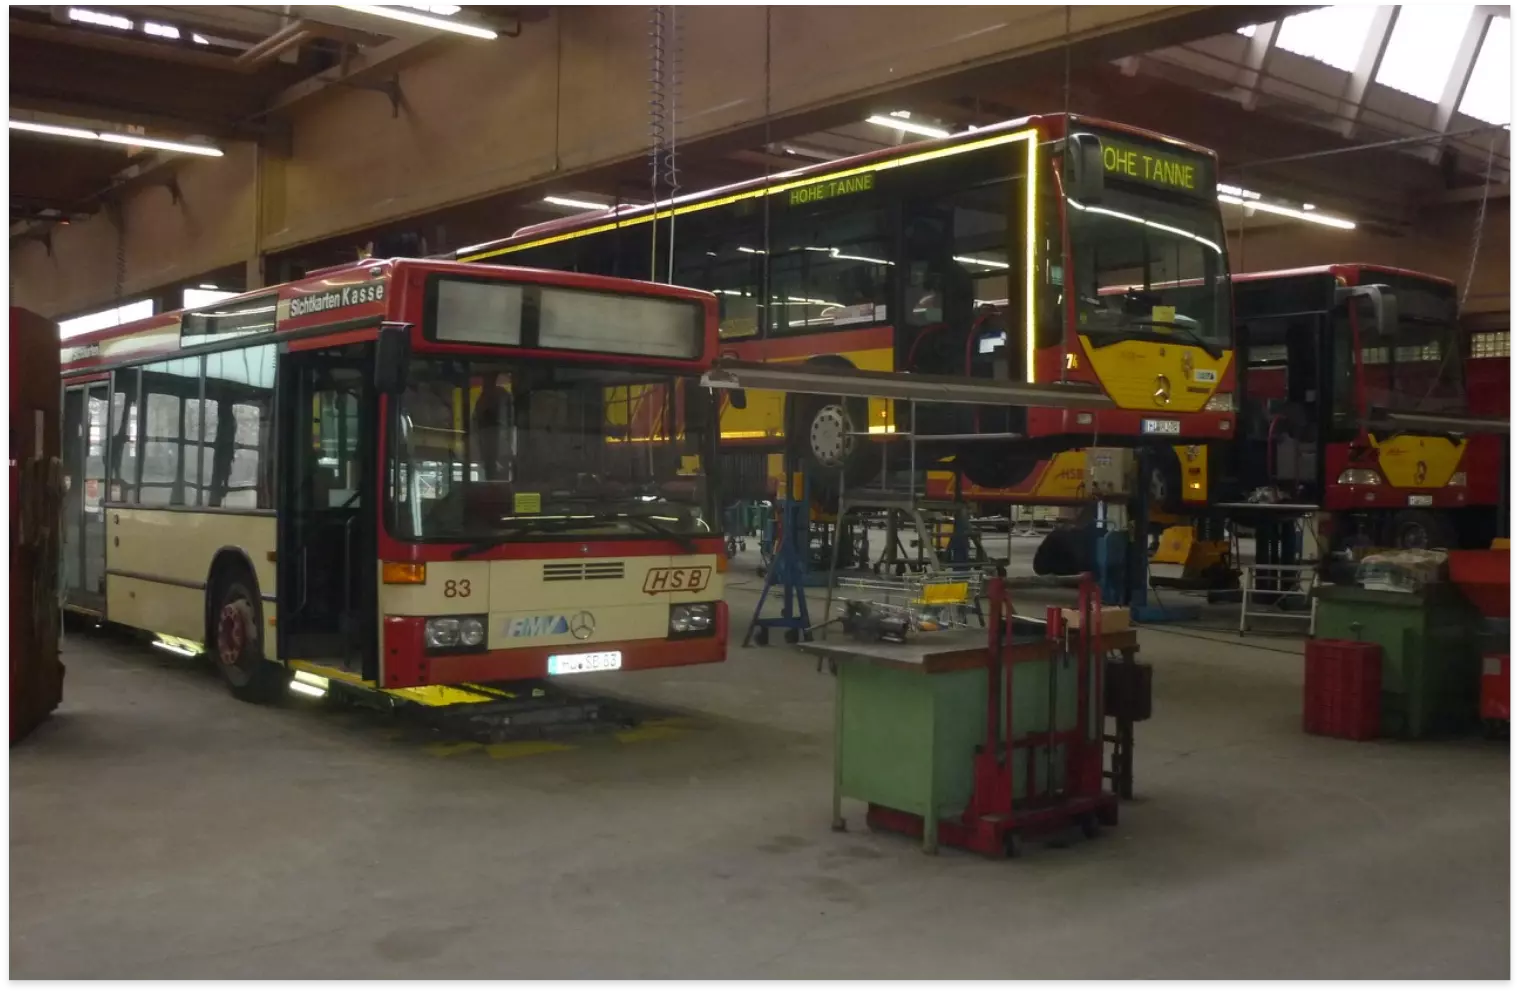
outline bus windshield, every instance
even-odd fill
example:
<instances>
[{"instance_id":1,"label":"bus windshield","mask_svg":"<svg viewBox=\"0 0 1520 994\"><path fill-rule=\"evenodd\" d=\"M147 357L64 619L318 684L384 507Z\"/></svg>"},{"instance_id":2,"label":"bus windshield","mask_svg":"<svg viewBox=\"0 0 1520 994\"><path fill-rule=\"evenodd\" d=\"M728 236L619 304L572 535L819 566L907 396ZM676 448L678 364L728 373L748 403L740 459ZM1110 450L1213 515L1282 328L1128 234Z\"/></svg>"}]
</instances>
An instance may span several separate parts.
<instances>
[{"instance_id":1,"label":"bus windshield","mask_svg":"<svg viewBox=\"0 0 1520 994\"><path fill-rule=\"evenodd\" d=\"M1224 233L1218 211L1203 203L1190 204L1110 186L1100 204L1086 204L1067 199L1078 331L1095 339L1191 340L1214 351L1230 347L1229 280L1224 250Z\"/></svg>"},{"instance_id":2,"label":"bus windshield","mask_svg":"<svg viewBox=\"0 0 1520 994\"><path fill-rule=\"evenodd\" d=\"M1370 407L1394 410L1453 414L1466 412L1467 404L1463 374L1464 358L1456 315L1457 305L1451 289L1394 284L1398 317L1391 334L1380 336L1376 323L1365 309L1357 314L1366 402Z\"/></svg>"},{"instance_id":3,"label":"bus windshield","mask_svg":"<svg viewBox=\"0 0 1520 994\"><path fill-rule=\"evenodd\" d=\"M638 369L535 360L414 359L405 392L398 398L391 424L387 469L388 515L395 536L418 541L506 541L564 535L576 537L691 536L711 532L714 516L706 506L709 490L693 446L686 443L679 378ZM705 430L705 418L693 411L694 436Z\"/></svg>"}]
</instances>

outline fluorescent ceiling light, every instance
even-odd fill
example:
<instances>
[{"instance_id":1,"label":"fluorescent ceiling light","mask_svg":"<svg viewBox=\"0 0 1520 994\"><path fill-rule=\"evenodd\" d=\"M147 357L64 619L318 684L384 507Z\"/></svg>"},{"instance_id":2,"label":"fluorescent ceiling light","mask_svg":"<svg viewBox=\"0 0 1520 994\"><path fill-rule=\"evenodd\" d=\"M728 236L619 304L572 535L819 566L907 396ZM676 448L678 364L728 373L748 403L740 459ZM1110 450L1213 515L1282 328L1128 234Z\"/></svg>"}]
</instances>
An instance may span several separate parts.
<instances>
[{"instance_id":1,"label":"fluorescent ceiling light","mask_svg":"<svg viewBox=\"0 0 1520 994\"><path fill-rule=\"evenodd\" d=\"M149 21L143 23L143 31L149 35L177 41L181 36L179 29L171 25L163 24Z\"/></svg>"},{"instance_id":2,"label":"fluorescent ceiling light","mask_svg":"<svg viewBox=\"0 0 1520 994\"><path fill-rule=\"evenodd\" d=\"M497 38L497 32L479 26L419 12L405 7L375 4L339 4L334 6L353 11L391 19L419 26L432 28L492 41Z\"/></svg>"},{"instance_id":3,"label":"fluorescent ceiling light","mask_svg":"<svg viewBox=\"0 0 1520 994\"><path fill-rule=\"evenodd\" d=\"M543 198L544 202L554 205L559 206L584 210L606 210L608 205L600 203L557 196L547 196Z\"/></svg>"},{"instance_id":4,"label":"fluorescent ceiling light","mask_svg":"<svg viewBox=\"0 0 1520 994\"><path fill-rule=\"evenodd\" d=\"M950 136L950 131L910 121L894 116L875 115L867 119L867 123L897 130L901 132L921 135L932 138L944 138Z\"/></svg>"},{"instance_id":5,"label":"fluorescent ceiling light","mask_svg":"<svg viewBox=\"0 0 1520 994\"><path fill-rule=\"evenodd\" d=\"M959 262L965 265L976 265L985 266L993 268L1006 269L1010 268L1010 264L1004 261L994 259L969 256L953 256L953 261Z\"/></svg>"},{"instance_id":6,"label":"fluorescent ceiling light","mask_svg":"<svg viewBox=\"0 0 1520 994\"><path fill-rule=\"evenodd\" d=\"M223 151L212 146L179 142L136 135L99 132L87 129L22 121L9 120L9 129L53 136L159 149L213 157L223 157Z\"/></svg>"},{"instance_id":7,"label":"fluorescent ceiling light","mask_svg":"<svg viewBox=\"0 0 1520 994\"><path fill-rule=\"evenodd\" d=\"M205 145L180 142L137 135L101 132L96 135L96 139L102 142L159 149L220 158L224 153L220 149Z\"/></svg>"},{"instance_id":8,"label":"fluorescent ceiling light","mask_svg":"<svg viewBox=\"0 0 1520 994\"><path fill-rule=\"evenodd\" d=\"M97 26L129 31L133 29L134 25L130 19L100 11L84 8L71 7L68 11L68 16L70 20Z\"/></svg>"},{"instance_id":9,"label":"fluorescent ceiling light","mask_svg":"<svg viewBox=\"0 0 1520 994\"><path fill-rule=\"evenodd\" d=\"M1244 207L1249 211L1258 211L1292 218L1343 230L1354 230L1357 226L1356 222L1346 219L1326 215L1316 210L1310 211L1264 202L1260 200L1247 202L1238 197L1220 193L1218 199L1222 202Z\"/></svg>"},{"instance_id":10,"label":"fluorescent ceiling light","mask_svg":"<svg viewBox=\"0 0 1520 994\"><path fill-rule=\"evenodd\" d=\"M97 136L95 132L84 129L12 120L8 122L10 129L47 135L90 140L96 140Z\"/></svg>"}]
</instances>

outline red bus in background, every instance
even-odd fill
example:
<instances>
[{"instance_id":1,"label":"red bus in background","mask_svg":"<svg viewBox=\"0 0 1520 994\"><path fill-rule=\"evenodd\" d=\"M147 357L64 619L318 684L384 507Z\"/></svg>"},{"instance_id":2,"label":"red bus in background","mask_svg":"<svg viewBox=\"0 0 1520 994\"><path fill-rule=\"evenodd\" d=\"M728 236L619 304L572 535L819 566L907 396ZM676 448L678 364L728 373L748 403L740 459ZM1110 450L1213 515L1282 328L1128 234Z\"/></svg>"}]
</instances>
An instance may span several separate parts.
<instances>
[{"instance_id":1,"label":"red bus in background","mask_svg":"<svg viewBox=\"0 0 1520 994\"><path fill-rule=\"evenodd\" d=\"M75 482L65 514L62 573L68 608L152 633L159 646L189 654L207 651L236 697L267 702L292 689L319 695L334 682L446 704L481 699L479 684L577 673L714 662L727 656L722 543L708 471L716 452L716 403L697 381L717 355L717 307L709 293L619 279L397 258L336 267L291 283L69 340L62 348L65 471ZM430 699L415 688L456 690Z\"/></svg>"},{"instance_id":2,"label":"red bus in background","mask_svg":"<svg viewBox=\"0 0 1520 994\"><path fill-rule=\"evenodd\" d=\"M1470 413L1476 416L1502 418L1508 418L1510 409L1510 363L1509 330L1474 330L1468 333L1468 357L1466 365L1466 379Z\"/></svg>"},{"instance_id":3,"label":"red bus in background","mask_svg":"<svg viewBox=\"0 0 1520 994\"><path fill-rule=\"evenodd\" d=\"M1450 281L1426 274L1366 264L1341 264L1234 276L1234 292L1242 373L1239 392L1240 432L1227 467L1233 485L1258 502L1311 503L1329 512L1336 536L1345 542L1394 547L1485 547L1494 535L1500 489L1502 436L1483 432L1464 373L1472 366L1458 321L1456 288ZM1484 407L1493 405L1493 394L1480 394Z\"/></svg>"}]
</instances>

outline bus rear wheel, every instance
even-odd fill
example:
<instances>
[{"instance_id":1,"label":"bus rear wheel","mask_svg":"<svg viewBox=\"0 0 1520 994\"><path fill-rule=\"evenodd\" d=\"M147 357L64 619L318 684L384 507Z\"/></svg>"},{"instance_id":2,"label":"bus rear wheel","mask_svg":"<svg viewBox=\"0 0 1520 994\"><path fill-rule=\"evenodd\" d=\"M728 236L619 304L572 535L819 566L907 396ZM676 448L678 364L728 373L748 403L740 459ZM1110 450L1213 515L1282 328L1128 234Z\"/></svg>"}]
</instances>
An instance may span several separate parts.
<instances>
[{"instance_id":1,"label":"bus rear wheel","mask_svg":"<svg viewBox=\"0 0 1520 994\"><path fill-rule=\"evenodd\" d=\"M1444 515L1422 510L1404 510L1394 516L1392 527L1393 546L1400 549L1448 549L1454 547L1455 531L1449 518Z\"/></svg>"},{"instance_id":2,"label":"bus rear wheel","mask_svg":"<svg viewBox=\"0 0 1520 994\"><path fill-rule=\"evenodd\" d=\"M287 682L283 668L264 657L262 611L256 583L242 569L219 576L214 588L215 592L210 604L208 652L233 696L254 703L275 703L284 697Z\"/></svg>"}]
</instances>

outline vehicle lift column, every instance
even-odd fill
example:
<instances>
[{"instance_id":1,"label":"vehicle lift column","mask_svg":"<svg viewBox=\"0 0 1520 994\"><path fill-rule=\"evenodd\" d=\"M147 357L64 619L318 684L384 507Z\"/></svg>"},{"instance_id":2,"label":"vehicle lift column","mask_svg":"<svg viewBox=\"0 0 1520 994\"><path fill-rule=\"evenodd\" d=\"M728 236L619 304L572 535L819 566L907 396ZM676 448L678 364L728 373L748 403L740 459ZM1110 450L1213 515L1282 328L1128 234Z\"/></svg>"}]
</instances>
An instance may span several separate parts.
<instances>
[{"instance_id":1,"label":"vehicle lift column","mask_svg":"<svg viewBox=\"0 0 1520 994\"><path fill-rule=\"evenodd\" d=\"M1153 605L1149 603L1149 536L1150 514L1149 483L1155 456L1150 448L1142 446L1136 450L1136 465L1135 484L1131 489L1131 519L1130 542L1127 559L1129 585L1128 598L1132 623L1165 623L1194 620L1200 617L1201 609L1193 605L1165 606L1159 603Z\"/></svg>"}]
</instances>

